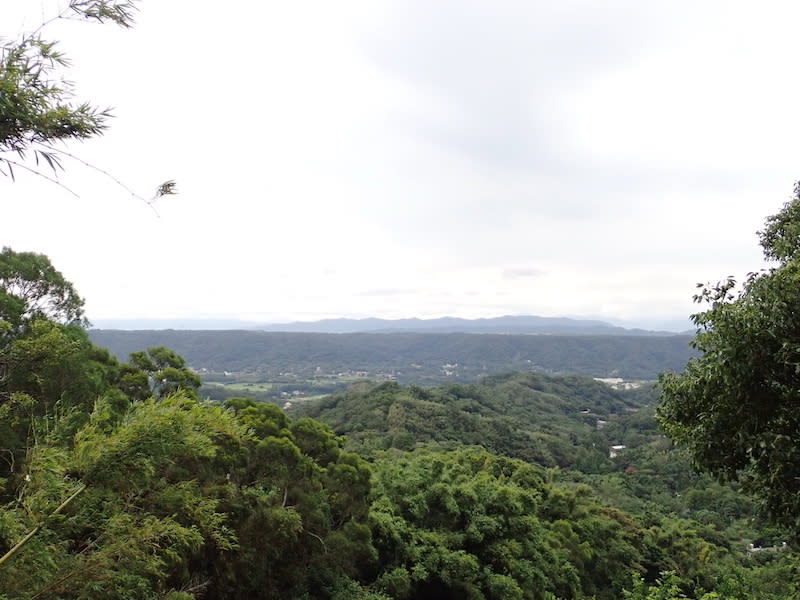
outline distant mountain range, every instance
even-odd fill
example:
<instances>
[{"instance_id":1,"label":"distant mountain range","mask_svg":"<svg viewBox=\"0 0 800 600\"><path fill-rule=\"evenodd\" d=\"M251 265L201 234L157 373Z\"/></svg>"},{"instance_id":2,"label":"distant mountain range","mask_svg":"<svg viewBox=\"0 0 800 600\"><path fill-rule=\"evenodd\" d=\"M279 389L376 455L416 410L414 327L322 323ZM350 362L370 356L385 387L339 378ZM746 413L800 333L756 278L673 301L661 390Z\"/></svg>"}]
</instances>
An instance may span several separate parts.
<instances>
[{"instance_id":1,"label":"distant mountain range","mask_svg":"<svg viewBox=\"0 0 800 600\"><path fill-rule=\"evenodd\" d=\"M583 335L674 335L674 332L659 332L640 329L628 329L597 320L591 320L529 316L503 316L494 318L468 319L449 317L430 319L420 319L416 318L391 320L375 318L355 319L328 319L312 322L299 322L260 326L253 328L265 331L328 333L477 333L498 334Z\"/></svg>"},{"instance_id":2,"label":"distant mountain range","mask_svg":"<svg viewBox=\"0 0 800 600\"><path fill-rule=\"evenodd\" d=\"M503 316L494 318L468 319L449 317L429 319L385 319L375 318L353 319L346 318L326 319L316 321L273 324L218 319L98 320L94 325L103 329L150 330L154 329L231 330L253 330L277 332L330 333L474 333L497 334L564 335L675 335L675 331L657 331L635 328L626 328L598 320L528 316Z\"/></svg>"}]
</instances>

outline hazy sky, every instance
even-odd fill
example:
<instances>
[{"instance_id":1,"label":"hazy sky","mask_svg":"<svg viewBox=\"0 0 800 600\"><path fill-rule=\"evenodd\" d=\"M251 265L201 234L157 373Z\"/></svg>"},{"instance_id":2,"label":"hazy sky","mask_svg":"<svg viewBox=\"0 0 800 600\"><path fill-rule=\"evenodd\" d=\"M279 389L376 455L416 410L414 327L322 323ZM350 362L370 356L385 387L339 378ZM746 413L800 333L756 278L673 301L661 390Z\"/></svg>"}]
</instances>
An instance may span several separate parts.
<instances>
[{"instance_id":1,"label":"hazy sky","mask_svg":"<svg viewBox=\"0 0 800 600\"><path fill-rule=\"evenodd\" d=\"M339 316L422 317L527 314L623 319L650 326L682 319L693 311L694 283L744 274L761 266L755 231L789 198L800 171L800 124L797 32L800 6L794 2L404 1L285 2L229 0L223 4L143 0L134 30L80 23L57 23L44 30L74 62L68 78L76 83L80 99L115 108L107 135L67 149L146 196L164 179L177 179L180 195L157 201L159 215L107 178L75 161L61 178L80 198L31 175L0 180L0 245L46 253L86 298L88 317L225 317L279 321ZM57 3L5 0L0 27L6 39L35 27Z\"/></svg>"}]
</instances>

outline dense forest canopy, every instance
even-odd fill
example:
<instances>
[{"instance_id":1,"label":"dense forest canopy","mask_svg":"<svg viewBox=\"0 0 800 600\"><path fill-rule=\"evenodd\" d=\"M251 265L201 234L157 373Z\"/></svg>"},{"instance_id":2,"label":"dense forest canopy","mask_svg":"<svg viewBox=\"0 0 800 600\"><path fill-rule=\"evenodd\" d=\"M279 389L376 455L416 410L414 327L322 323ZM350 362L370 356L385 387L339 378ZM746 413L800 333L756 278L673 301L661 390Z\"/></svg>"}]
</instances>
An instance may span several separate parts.
<instances>
[{"instance_id":1,"label":"dense forest canopy","mask_svg":"<svg viewBox=\"0 0 800 600\"><path fill-rule=\"evenodd\" d=\"M274 404L233 397L223 404L198 400L198 380L178 354L161 346L133 353L125 364L91 342L80 322L57 322L32 310L18 328L7 328L3 358L8 367L0 387L0 598L373 598L599 598L647 598L671 589L688 597L783 598L790 592L793 555L781 549L787 534L760 521L754 507L733 490L690 475L686 460L655 428L652 394L643 389L620 392L584 376L557 377L531 373L493 376L476 385L449 384L439 388L404 387L396 383L364 384L288 416ZM771 549L748 554L746 544ZM611 446L627 450L612 458ZM21 259L10 249L2 256Z\"/></svg>"}]
</instances>

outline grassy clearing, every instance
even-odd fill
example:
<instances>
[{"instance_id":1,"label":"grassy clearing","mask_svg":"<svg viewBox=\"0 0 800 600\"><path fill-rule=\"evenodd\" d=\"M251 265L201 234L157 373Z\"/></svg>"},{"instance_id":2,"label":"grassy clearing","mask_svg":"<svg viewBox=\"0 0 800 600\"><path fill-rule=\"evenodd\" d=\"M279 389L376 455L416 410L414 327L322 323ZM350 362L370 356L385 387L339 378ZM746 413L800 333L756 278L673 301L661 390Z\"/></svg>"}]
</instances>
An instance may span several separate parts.
<instances>
[{"instance_id":1,"label":"grassy clearing","mask_svg":"<svg viewBox=\"0 0 800 600\"><path fill-rule=\"evenodd\" d=\"M229 390L237 392L267 392L271 390L274 384L269 382L251 383L245 383L237 382L235 383L216 384L222 386Z\"/></svg>"},{"instance_id":2,"label":"grassy clearing","mask_svg":"<svg viewBox=\"0 0 800 600\"><path fill-rule=\"evenodd\" d=\"M281 399L281 403L289 402L293 404L293 405L310 401L314 400L318 400L326 397L331 394L319 394L321 395L301 396L297 396L289 398Z\"/></svg>"}]
</instances>

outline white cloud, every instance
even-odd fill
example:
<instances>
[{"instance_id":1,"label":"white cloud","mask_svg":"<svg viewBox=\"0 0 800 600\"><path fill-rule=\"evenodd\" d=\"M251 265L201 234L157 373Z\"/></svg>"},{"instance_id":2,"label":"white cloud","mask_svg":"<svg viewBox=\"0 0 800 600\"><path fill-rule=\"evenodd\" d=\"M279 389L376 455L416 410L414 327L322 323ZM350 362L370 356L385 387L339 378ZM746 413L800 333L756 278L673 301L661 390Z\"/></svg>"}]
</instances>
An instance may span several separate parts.
<instances>
[{"instance_id":1,"label":"white cloud","mask_svg":"<svg viewBox=\"0 0 800 600\"><path fill-rule=\"evenodd\" d=\"M0 183L4 204L0 240L16 249L46 252L87 298L90 316L269 315L286 319L322 316L490 316L509 313L564 314L644 319L689 314L694 282L757 269L759 258L755 230L788 198L799 162L793 39L798 9L785 3L745 4L609 2L470 2L248 3L238 0L211 12L185 2L142 2L138 26L130 31L72 23L58 24L52 31L76 66L70 73L82 97L116 108L108 135L69 149L145 195L164 179L177 178L181 195L158 201L159 217L109 179L76 163L62 179L82 198L28 176ZM11 37L40 16L16 0L3 9Z\"/></svg>"}]
</instances>

